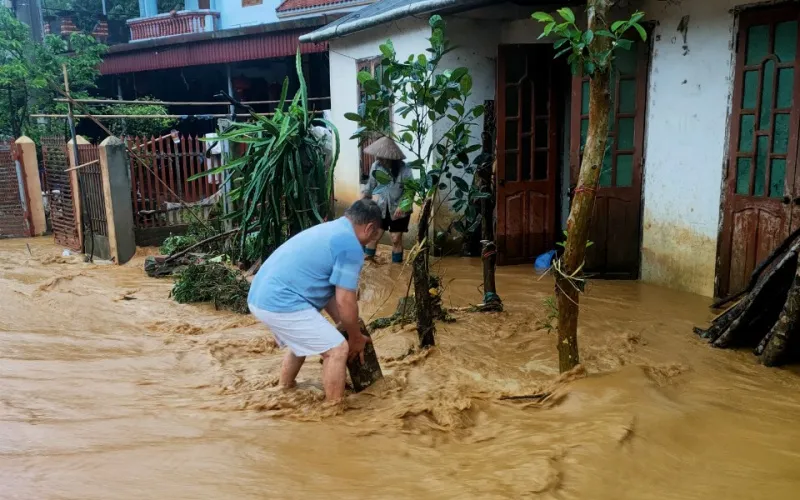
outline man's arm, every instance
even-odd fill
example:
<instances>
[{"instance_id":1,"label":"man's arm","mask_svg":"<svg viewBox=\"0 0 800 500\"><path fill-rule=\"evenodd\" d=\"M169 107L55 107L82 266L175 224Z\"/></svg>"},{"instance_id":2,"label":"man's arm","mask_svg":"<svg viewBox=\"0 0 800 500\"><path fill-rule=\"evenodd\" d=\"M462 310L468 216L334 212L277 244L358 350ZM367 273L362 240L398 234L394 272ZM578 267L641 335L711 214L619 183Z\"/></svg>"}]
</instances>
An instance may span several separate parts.
<instances>
[{"instance_id":1,"label":"man's arm","mask_svg":"<svg viewBox=\"0 0 800 500\"><path fill-rule=\"evenodd\" d=\"M335 298L336 308L339 316L338 320L342 329L346 331L351 339L354 335L357 337L361 335L359 320L359 311L356 292L351 291L340 287L336 287L335 292Z\"/></svg>"}]
</instances>

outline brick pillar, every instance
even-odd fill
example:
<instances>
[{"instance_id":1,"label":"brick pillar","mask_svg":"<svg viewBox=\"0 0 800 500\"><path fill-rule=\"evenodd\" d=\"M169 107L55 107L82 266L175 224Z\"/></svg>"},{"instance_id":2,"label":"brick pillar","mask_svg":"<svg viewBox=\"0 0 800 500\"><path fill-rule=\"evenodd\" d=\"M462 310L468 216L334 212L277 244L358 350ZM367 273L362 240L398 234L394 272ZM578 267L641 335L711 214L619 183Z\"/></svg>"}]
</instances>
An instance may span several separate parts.
<instances>
[{"instance_id":1,"label":"brick pillar","mask_svg":"<svg viewBox=\"0 0 800 500\"><path fill-rule=\"evenodd\" d=\"M111 257L117 264L123 264L129 261L134 255L136 250L129 164L127 158L127 150L125 144L118 138L112 136L107 138L99 145L100 166L108 225L108 234Z\"/></svg>"},{"instance_id":2,"label":"brick pillar","mask_svg":"<svg viewBox=\"0 0 800 500\"><path fill-rule=\"evenodd\" d=\"M33 140L25 136L23 136L16 140L16 145L19 151L19 155L22 166L22 172L24 176L28 203L28 208L30 212L31 232L32 236L39 236L44 234L47 230L42 191L41 180L39 174L39 168L36 146Z\"/></svg>"},{"instance_id":3,"label":"brick pillar","mask_svg":"<svg viewBox=\"0 0 800 500\"><path fill-rule=\"evenodd\" d=\"M82 217L81 193L79 188L78 173L77 169L69 171L70 184L72 189L74 210L79 241L79 247L83 248L84 235L83 234L83 228L81 223ZM70 168L76 167L72 140L67 142L66 152ZM78 145L87 145L91 143L81 136L77 134L76 139Z\"/></svg>"}]
</instances>

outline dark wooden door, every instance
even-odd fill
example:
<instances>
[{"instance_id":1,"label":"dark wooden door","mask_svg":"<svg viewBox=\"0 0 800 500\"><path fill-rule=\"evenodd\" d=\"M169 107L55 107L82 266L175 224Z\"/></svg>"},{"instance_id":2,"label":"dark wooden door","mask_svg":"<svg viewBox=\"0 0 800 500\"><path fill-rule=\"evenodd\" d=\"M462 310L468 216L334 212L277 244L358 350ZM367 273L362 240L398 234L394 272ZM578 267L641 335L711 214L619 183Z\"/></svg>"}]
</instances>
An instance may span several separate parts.
<instances>
[{"instance_id":1,"label":"dark wooden door","mask_svg":"<svg viewBox=\"0 0 800 500\"><path fill-rule=\"evenodd\" d=\"M800 210L796 174L800 79L797 75L800 40L798 36L798 7L793 6L743 12L740 18L731 123L729 160L725 184L723 226L720 245L720 266L718 294L723 296L740 291L745 287L753 270L788 234L792 226L800 224L800 217L792 217L792 210Z\"/></svg>"},{"instance_id":2,"label":"dark wooden door","mask_svg":"<svg viewBox=\"0 0 800 500\"><path fill-rule=\"evenodd\" d=\"M498 60L497 119L498 146L497 161L497 239L500 265L517 264L534 260L537 255L554 248L557 207L558 140L555 76L552 48L548 45L501 45Z\"/></svg>"},{"instance_id":3,"label":"dark wooden door","mask_svg":"<svg viewBox=\"0 0 800 500\"><path fill-rule=\"evenodd\" d=\"M647 74L649 57L647 44L639 42L629 51L619 50L616 54L611 81L611 105L608 140L600 177L595 205L592 215L589 238L592 244L587 250L585 270L593 275L608 279L638 279L640 259L643 154L646 107ZM588 129L589 95L589 77L576 76L573 80L570 145L571 185L576 185Z\"/></svg>"}]
</instances>

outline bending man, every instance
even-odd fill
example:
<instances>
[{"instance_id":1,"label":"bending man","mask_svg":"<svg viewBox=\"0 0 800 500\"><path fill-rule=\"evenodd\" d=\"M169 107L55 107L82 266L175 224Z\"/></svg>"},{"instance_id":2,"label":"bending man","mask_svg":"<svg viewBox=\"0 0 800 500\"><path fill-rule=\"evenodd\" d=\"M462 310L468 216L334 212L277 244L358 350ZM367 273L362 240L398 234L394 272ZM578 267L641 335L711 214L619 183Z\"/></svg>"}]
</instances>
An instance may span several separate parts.
<instances>
[{"instance_id":1,"label":"bending man","mask_svg":"<svg viewBox=\"0 0 800 500\"><path fill-rule=\"evenodd\" d=\"M270 329L280 347L289 347L282 366L280 380L281 386L288 389L295 386L295 379L307 356L320 354L323 359L323 385L328 401L338 401L344 396L347 360L363 354L365 344L371 340L360 332L357 298L358 281L364 260L362 247L374 238L381 225L382 213L377 204L369 200L360 200L351 206L342 218L310 228L294 236L276 250L261 267L251 286L248 301L251 312ZM323 309L348 332L349 341L345 340L336 327L320 314Z\"/></svg>"}]
</instances>

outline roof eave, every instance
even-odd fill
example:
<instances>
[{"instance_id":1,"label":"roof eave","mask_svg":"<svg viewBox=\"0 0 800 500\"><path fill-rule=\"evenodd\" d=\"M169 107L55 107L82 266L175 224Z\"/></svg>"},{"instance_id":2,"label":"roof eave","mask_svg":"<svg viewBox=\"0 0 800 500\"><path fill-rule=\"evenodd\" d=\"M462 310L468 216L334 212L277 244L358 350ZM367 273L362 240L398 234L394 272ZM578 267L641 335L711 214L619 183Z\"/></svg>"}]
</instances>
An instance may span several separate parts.
<instances>
[{"instance_id":1,"label":"roof eave","mask_svg":"<svg viewBox=\"0 0 800 500\"><path fill-rule=\"evenodd\" d=\"M300 41L306 43L316 43L326 41L361 31L386 23L407 17L454 7L461 9L466 9L479 6L483 4L492 3L492 0L424 0L393 9L367 18L350 21L319 29L300 37Z\"/></svg>"}]
</instances>

